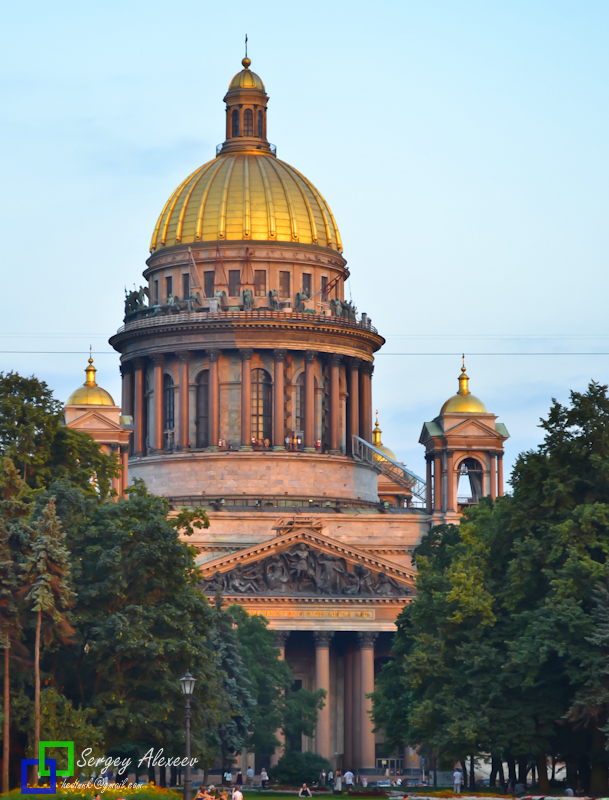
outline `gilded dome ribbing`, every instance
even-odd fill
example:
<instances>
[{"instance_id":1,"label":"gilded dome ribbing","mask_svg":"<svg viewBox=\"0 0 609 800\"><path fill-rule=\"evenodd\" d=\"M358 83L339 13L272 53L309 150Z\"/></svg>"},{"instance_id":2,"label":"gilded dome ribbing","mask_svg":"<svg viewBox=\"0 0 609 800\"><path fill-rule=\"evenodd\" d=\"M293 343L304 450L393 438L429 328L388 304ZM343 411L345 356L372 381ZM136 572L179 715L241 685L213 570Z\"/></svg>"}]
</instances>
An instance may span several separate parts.
<instances>
[{"instance_id":1,"label":"gilded dome ribbing","mask_svg":"<svg viewBox=\"0 0 609 800\"><path fill-rule=\"evenodd\" d=\"M157 222L151 241L151 252L171 245L204 242L241 240L286 242L318 245L342 252L342 244L339 231L329 206L314 185L294 168L270 154L244 149L222 155L205 164L189 176L169 198Z\"/></svg>"}]
</instances>

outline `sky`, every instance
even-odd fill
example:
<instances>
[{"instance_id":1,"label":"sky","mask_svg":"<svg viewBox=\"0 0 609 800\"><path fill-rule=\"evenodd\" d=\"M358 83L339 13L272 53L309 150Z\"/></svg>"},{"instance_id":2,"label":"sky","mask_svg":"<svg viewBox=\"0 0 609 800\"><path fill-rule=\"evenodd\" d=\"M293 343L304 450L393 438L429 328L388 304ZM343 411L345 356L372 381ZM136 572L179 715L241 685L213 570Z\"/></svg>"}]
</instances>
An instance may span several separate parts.
<instances>
[{"instance_id":1,"label":"sky","mask_svg":"<svg viewBox=\"0 0 609 800\"><path fill-rule=\"evenodd\" d=\"M62 401L81 383L91 343L101 385L120 398L119 362L106 340L122 324L124 287L140 286L152 229L168 196L189 173L213 157L224 136L224 94L242 59L244 34L249 36L249 55L270 96L268 134L280 157L304 173L325 196L339 225L351 275L347 291L388 341L376 359L373 392L385 442L414 472L425 474L420 430L455 390L464 351L472 390L507 427L506 465L542 440L539 419L547 414L552 398L568 403L570 390L584 391L590 381L609 382L608 278L609 124L609 4L604 0L483 0L319 1L303 3L128 0L31 2L3 0L0 58L0 219L3 288L0 330L0 368L44 378Z\"/></svg>"}]
</instances>

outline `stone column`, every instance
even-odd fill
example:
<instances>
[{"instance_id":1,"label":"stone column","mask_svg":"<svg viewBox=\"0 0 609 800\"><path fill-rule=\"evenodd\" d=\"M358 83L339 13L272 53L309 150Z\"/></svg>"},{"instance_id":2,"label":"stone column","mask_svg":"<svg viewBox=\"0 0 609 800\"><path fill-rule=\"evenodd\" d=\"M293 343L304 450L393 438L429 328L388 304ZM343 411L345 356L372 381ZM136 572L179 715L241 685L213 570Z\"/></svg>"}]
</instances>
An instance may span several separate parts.
<instances>
[{"instance_id":1,"label":"stone column","mask_svg":"<svg viewBox=\"0 0 609 800\"><path fill-rule=\"evenodd\" d=\"M490 457L490 493L492 500L495 500L497 496L497 486L496 463L496 456L493 452Z\"/></svg>"},{"instance_id":2,"label":"stone column","mask_svg":"<svg viewBox=\"0 0 609 800\"><path fill-rule=\"evenodd\" d=\"M359 407L360 405L360 437L371 444L372 441L372 399L371 380L374 367L372 363L368 362L363 362L359 370L360 378Z\"/></svg>"},{"instance_id":3,"label":"stone column","mask_svg":"<svg viewBox=\"0 0 609 800\"><path fill-rule=\"evenodd\" d=\"M322 688L326 690L325 705L318 713L318 717L316 729L316 751L329 760L331 759L330 746L330 676L329 653L330 644L334 631L314 631L316 675L316 689Z\"/></svg>"},{"instance_id":4,"label":"stone column","mask_svg":"<svg viewBox=\"0 0 609 800\"><path fill-rule=\"evenodd\" d=\"M190 351L182 351L177 353L179 361L179 427L177 445L177 450L188 450L190 445L189 428L189 400L190 380L189 371Z\"/></svg>"},{"instance_id":5,"label":"stone column","mask_svg":"<svg viewBox=\"0 0 609 800\"><path fill-rule=\"evenodd\" d=\"M354 658L353 649L349 648L345 653L344 664L344 743L343 766L345 770L350 769L354 766L353 751L353 666Z\"/></svg>"},{"instance_id":6,"label":"stone column","mask_svg":"<svg viewBox=\"0 0 609 800\"><path fill-rule=\"evenodd\" d=\"M455 511L456 507L455 496L456 492L454 468L454 452L450 451L447 454L447 511Z\"/></svg>"},{"instance_id":7,"label":"stone column","mask_svg":"<svg viewBox=\"0 0 609 800\"><path fill-rule=\"evenodd\" d=\"M316 352L311 350L305 351L305 414L304 437L304 448L306 452L315 452L315 364Z\"/></svg>"},{"instance_id":8,"label":"stone column","mask_svg":"<svg viewBox=\"0 0 609 800\"><path fill-rule=\"evenodd\" d=\"M251 365L252 349L247 348L240 350L241 362L241 443L240 450L245 451L252 451L251 434L251 421L252 417L251 400Z\"/></svg>"},{"instance_id":9,"label":"stone column","mask_svg":"<svg viewBox=\"0 0 609 800\"><path fill-rule=\"evenodd\" d=\"M353 655L352 708L352 765L356 767L361 766L361 710L362 706L361 683L361 660L359 650L354 650Z\"/></svg>"},{"instance_id":10,"label":"stone column","mask_svg":"<svg viewBox=\"0 0 609 800\"><path fill-rule=\"evenodd\" d=\"M434 460L434 511L442 511L442 463L441 454L436 454Z\"/></svg>"},{"instance_id":11,"label":"stone column","mask_svg":"<svg viewBox=\"0 0 609 800\"><path fill-rule=\"evenodd\" d=\"M154 392L153 397L154 411L153 428L152 447L153 451L159 452L164 449L163 444L163 375L164 357L161 353L153 356L154 370L154 377L153 382Z\"/></svg>"},{"instance_id":12,"label":"stone column","mask_svg":"<svg viewBox=\"0 0 609 800\"><path fill-rule=\"evenodd\" d=\"M125 497L125 491L128 486L128 446L121 446L121 458L122 466L121 481L121 485L120 494Z\"/></svg>"},{"instance_id":13,"label":"stone column","mask_svg":"<svg viewBox=\"0 0 609 800\"><path fill-rule=\"evenodd\" d=\"M329 355L330 371L330 453L338 454L340 452L339 448L340 436L340 385L339 374L341 355L333 353Z\"/></svg>"},{"instance_id":14,"label":"stone column","mask_svg":"<svg viewBox=\"0 0 609 800\"><path fill-rule=\"evenodd\" d=\"M136 358L134 372L134 453L138 455L143 454L145 450L144 433L144 406L145 400L144 391L145 383L143 358Z\"/></svg>"},{"instance_id":15,"label":"stone column","mask_svg":"<svg viewBox=\"0 0 609 800\"><path fill-rule=\"evenodd\" d=\"M499 453L497 457L498 461L498 496L503 496L503 453Z\"/></svg>"},{"instance_id":16,"label":"stone column","mask_svg":"<svg viewBox=\"0 0 609 800\"><path fill-rule=\"evenodd\" d=\"M432 509L432 494L433 490L432 481L432 461L430 457L426 457L426 513L431 515Z\"/></svg>"},{"instance_id":17,"label":"stone column","mask_svg":"<svg viewBox=\"0 0 609 800\"><path fill-rule=\"evenodd\" d=\"M285 389L284 374L284 363L286 352L285 350L274 350L274 421L273 444L273 450L278 451L285 451L284 437L285 435L284 400Z\"/></svg>"},{"instance_id":18,"label":"stone column","mask_svg":"<svg viewBox=\"0 0 609 800\"><path fill-rule=\"evenodd\" d=\"M208 436L210 445L207 450L214 451L218 450L219 430L219 367L218 363L220 351L216 349L209 349L207 353L209 361L209 384L208 388L209 394L208 400L209 424Z\"/></svg>"},{"instance_id":19,"label":"stone column","mask_svg":"<svg viewBox=\"0 0 609 800\"><path fill-rule=\"evenodd\" d=\"M358 638L360 649L361 671L361 704L360 731L361 753L360 768L374 768L376 765L374 725L369 713L372 709L372 700L365 695L374 692L374 644L378 634L371 632L358 632Z\"/></svg>"},{"instance_id":20,"label":"stone column","mask_svg":"<svg viewBox=\"0 0 609 800\"><path fill-rule=\"evenodd\" d=\"M349 424L347 440L347 453L353 453L353 441L352 436L360 436L359 381L359 370L361 363L361 359L354 358L349 361L349 412L348 416L349 420Z\"/></svg>"},{"instance_id":21,"label":"stone column","mask_svg":"<svg viewBox=\"0 0 609 800\"><path fill-rule=\"evenodd\" d=\"M281 630L277 630L275 633L275 638L274 645L280 649L280 658L285 661L285 647L291 631ZM275 732L276 737L280 740L280 745L270 757L270 765L271 767L276 765L284 752L285 742L283 731L280 729Z\"/></svg>"},{"instance_id":22,"label":"stone column","mask_svg":"<svg viewBox=\"0 0 609 800\"><path fill-rule=\"evenodd\" d=\"M130 364L126 363L120 366L122 378L122 404L121 402L122 415L133 416L133 372Z\"/></svg>"}]
</instances>

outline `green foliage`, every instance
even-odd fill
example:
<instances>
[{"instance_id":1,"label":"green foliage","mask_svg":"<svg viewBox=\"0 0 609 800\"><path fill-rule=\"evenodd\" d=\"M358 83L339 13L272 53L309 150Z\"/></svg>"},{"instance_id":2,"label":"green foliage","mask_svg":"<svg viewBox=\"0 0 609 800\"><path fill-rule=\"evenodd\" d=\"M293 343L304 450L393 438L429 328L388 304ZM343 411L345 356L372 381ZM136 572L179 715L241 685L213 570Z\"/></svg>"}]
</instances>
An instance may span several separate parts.
<instances>
[{"instance_id":1,"label":"green foliage","mask_svg":"<svg viewBox=\"0 0 609 800\"><path fill-rule=\"evenodd\" d=\"M310 752L287 751L281 758L276 766L271 769L269 774L272 780L281 784L290 785L300 785L305 782L310 785L318 780L322 770L328 771L331 767L330 762L318 753Z\"/></svg>"},{"instance_id":2,"label":"green foliage","mask_svg":"<svg viewBox=\"0 0 609 800\"><path fill-rule=\"evenodd\" d=\"M417 598L401 616L393 649L394 661L383 668L374 698L374 719L395 743L424 743L442 757L461 760L470 755L489 753L503 757L534 757L549 752L578 764L580 782L601 791L606 788L607 755L599 747L595 724L607 722L606 694L598 695L598 688L606 683L607 630L602 603L607 599L594 589L606 574L609 545L609 402L605 387L592 383L585 394L572 392L569 408L554 402L543 426L546 438L538 450L520 455L512 479L513 494L491 502L489 497L465 514L459 527L441 526L431 531L416 550ZM590 691L596 691L599 702L595 705Z\"/></svg>"},{"instance_id":3,"label":"green foliage","mask_svg":"<svg viewBox=\"0 0 609 800\"><path fill-rule=\"evenodd\" d=\"M310 736L314 734L319 710L325 706L324 701L327 693L325 689L319 689L311 691L301 687L298 691L288 691L286 695L283 730L285 735L287 749L290 741L299 740L302 735Z\"/></svg>"},{"instance_id":4,"label":"green foliage","mask_svg":"<svg viewBox=\"0 0 609 800\"><path fill-rule=\"evenodd\" d=\"M44 733L44 739L50 741L74 741L76 754L80 754L84 749L90 747L97 753L103 753L104 743L102 732L90 722L93 713L91 709L84 710L78 709L54 687L49 687L42 690L41 695L41 729ZM64 769L67 765L67 756L65 748L51 748L46 751L47 757L57 759L57 769ZM33 727L33 719L30 723Z\"/></svg>"}]
</instances>

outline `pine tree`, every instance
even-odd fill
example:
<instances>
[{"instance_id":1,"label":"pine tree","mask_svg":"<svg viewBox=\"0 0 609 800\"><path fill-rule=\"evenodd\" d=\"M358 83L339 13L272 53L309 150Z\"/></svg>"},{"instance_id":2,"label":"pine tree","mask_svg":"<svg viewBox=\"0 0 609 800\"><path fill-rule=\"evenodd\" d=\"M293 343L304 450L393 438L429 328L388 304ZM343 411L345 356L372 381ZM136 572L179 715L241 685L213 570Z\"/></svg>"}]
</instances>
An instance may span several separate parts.
<instances>
[{"instance_id":1,"label":"pine tree","mask_svg":"<svg viewBox=\"0 0 609 800\"><path fill-rule=\"evenodd\" d=\"M30 554L23 568L27 587L24 593L27 604L36 615L35 652L34 660L35 686L34 757L37 757L40 739L40 653L43 619L47 623L45 627L45 643L49 643L55 636L65 643L74 632L68 620L68 614L74 595L70 585L70 570L69 553L64 543L65 537L56 514L55 500L51 499L44 509L40 518L33 523L34 538ZM38 774L36 770L34 776L37 781Z\"/></svg>"}]
</instances>

